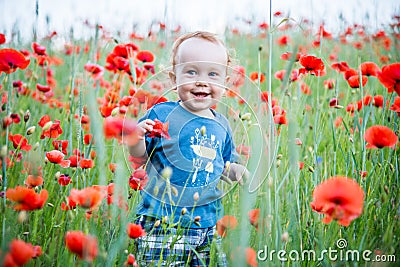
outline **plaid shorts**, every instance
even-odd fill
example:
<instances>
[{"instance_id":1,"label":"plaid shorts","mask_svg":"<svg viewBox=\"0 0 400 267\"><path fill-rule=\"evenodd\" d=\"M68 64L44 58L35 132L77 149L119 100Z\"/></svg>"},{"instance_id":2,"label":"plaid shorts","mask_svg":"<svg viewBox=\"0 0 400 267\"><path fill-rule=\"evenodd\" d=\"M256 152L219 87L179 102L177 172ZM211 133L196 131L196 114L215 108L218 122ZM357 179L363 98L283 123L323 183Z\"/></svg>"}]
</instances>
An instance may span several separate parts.
<instances>
[{"instance_id":1,"label":"plaid shorts","mask_svg":"<svg viewBox=\"0 0 400 267\"><path fill-rule=\"evenodd\" d=\"M156 227L154 225L156 219L142 215L136 222L146 230L147 235L136 239L137 255L138 262L140 266L166 266L170 267L175 266L214 266L227 267L226 257L221 248L221 238L216 235L216 227L202 228L182 228L175 226L172 227L162 224Z\"/></svg>"}]
</instances>

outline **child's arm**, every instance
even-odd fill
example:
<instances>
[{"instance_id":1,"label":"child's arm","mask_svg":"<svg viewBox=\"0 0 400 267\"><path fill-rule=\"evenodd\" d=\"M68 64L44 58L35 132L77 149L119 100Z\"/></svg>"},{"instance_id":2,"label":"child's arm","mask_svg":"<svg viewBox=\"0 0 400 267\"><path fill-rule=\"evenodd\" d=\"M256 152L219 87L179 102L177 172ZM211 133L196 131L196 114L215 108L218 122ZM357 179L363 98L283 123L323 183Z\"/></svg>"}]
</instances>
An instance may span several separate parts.
<instances>
[{"instance_id":1,"label":"child's arm","mask_svg":"<svg viewBox=\"0 0 400 267\"><path fill-rule=\"evenodd\" d=\"M236 181L241 185L243 185L245 180L249 177L249 172L246 167L240 164L236 163L227 163L225 167L221 179L227 182Z\"/></svg>"},{"instance_id":2,"label":"child's arm","mask_svg":"<svg viewBox=\"0 0 400 267\"><path fill-rule=\"evenodd\" d=\"M137 124L137 128L138 126L138 135L139 139L137 143L135 145L129 146L129 150L130 154L134 157L143 158L147 157L145 139L145 135L147 132L151 132L153 129L154 121L150 119L146 119Z\"/></svg>"}]
</instances>

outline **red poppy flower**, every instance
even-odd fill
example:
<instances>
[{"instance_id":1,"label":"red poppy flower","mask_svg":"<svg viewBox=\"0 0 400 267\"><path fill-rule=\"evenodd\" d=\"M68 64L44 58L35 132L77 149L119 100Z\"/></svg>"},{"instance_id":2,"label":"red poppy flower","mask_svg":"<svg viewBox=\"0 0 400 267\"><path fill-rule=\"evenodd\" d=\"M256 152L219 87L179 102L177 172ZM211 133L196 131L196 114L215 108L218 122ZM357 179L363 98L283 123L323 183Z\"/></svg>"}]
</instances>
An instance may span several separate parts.
<instances>
[{"instance_id":1,"label":"red poppy flower","mask_svg":"<svg viewBox=\"0 0 400 267\"><path fill-rule=\"evenodd\" d=\"M71 189L70 196L71 200L78 205L84 208L86 208L93 209L98 207L101 203L101 202L106 196L105 192L104 192L93 186L92 187L88 187L81 190L75 189L76 188Z\"/></svg>"},{"instance_id":2,"label":"red poppy flower","mask_svg":"<svg viewBox=\"0 0 400 267\"><path fill-rule=\"evenodd\" d=\"M248 213L249 220L251 225L252 225L257 229L258 229L259 219L260 209L252 209L254 210L250 210Z\"/></svg>"},{"instance_id":3,"label":"red poppy flower","mask_svg":"<svg viewBox=\"0 0 400 267\"><path fill-rule=\"evenodd\" d=\"M63 162L65 156L61 151L57 150L53 150L49 152L46 152L46 157L51 163L60 164Z\"/></svg>"},{"instance_id":4,"label":"red poppy flower","mask_svg":"<svg viewBox=\"0 0 400 267\"><path fill-rule=\"evenodd\" d=\"M32 189L20 186L16 186L18 187L7 189L6 194L6 198L14 202L16 202L13 208L16 210L24 210L28 211L42 208L48 197L48 192L44 189L38 194Z\"/></svg>"},{"instance_id":5,"label":"red poppy flower","mask_svg":"<svg viewBox=\"0 0 400 267\"><path fill-rule=\"evenodd\" d=\"M393 63L393 64L382 67L382 71L378 76L378 78L382 84L382 85L388 89L388 92L392 92L395 91L400 97L400 63Z\"/></svg>"},{"instance_id":6,"label":"red poppy flower","mask_svg":"<svg viewBox=\"0 0 400 267\"><path fill-rule=\"evenodd\" d=\"M291 41L290 37L286 35L282 35L284 36L279 37L277 40L278 45L283 46L284 46L288 45Z\"/></svg>"},{"instance_id":7,"label":"red poppy flower","mask_svg":"<svg viewBox=\"0 0 400 267\"><path fill-rule=\"evenodd\" d=\"M251 73L250 74L250 79L253 81L258 82L258 79L260 83L263 83L266 79L265 74L261 73L260 72L260 77L258 72L253 72Z\"/></svg>"},{"instance_id":8,"label":"red poppy flower","mask_svg":"<svg viewBox=\"0 0 400 267\"><path fill-rule=\"evenodd\" d=\"M31 59L27 59L24 54L16 50L8 48L3 48L5 49L0 49L0 73L3 72L9 74L16 71L18 67L19 68L23 70L24 69L29 65Z\"/></svg>"},{"instance_id":9,"label":"red poppy flower","mask_svg":"<svg viewBox=\"0 0 400 267\"><path fill-rule=\"evenodd\" d=\"M137 264L136 259L134 255L133 254L129 254L126 263L125 261L125 266L128 266L139 267L138 262Z\"/></svg>"},{"instance_id":10,"label":"red poppy flower","mask_svg":"<svg viewBox=\"0 0 400 267\"><path fill-rule=\"evenodd\" d=\"M400 118L400 98L398 95L397 98L396 96L392 105L389 109L395 112L397 112L397 114Z\"/></svg>"},{"instance_id":11,"label":"red poppy flower","mask_svg":"<svg viewBox=\"0 0 400 267\"><path fill-rule=\"evenodd\" d=\"M275 71L274 77L279 80L282 81L283 81L284 78L286 73L286 70L282 69L284 70L280 70L276 72Z\"/></svg>"},{"instance_id":12,"label":"red poppy flower","mask_svg":"<svg viewBox=\"0 0 400 267\"><path fill-rule=\"evenodd\" d=\"M380 72L381 71L379 67L376 63L372 62L363 62L362 64L361 62L360 68L362 75L370 76L374 76L377 77Z\"/></svg>"},{"instance_id":13,"label":"red poppy flower","mask_svg":"<svg viewBox=\"0 0 400 267\"><path fill-rule=\"evenodd\" d=\"M368 144L365 148L374 148L393 147L393 149L398 141L398 138L396 134L389 128L385 126L375 125L367 129L365 133L364 138Z\"/></svg>"},{"instance_id":14,"label":"red poppy flower","mask_svg":"<svg viewBox=\"0 0 400 267\"><path fill-rule=\"evenodd\" d=\"M304 82L302 82L300 88L302 93L306 95L311 95L312 93L310 87Z\"/></svg>"},{"instance_id":15,"label":"red poppy flower","mask_svg":"<svg viewBox=\"0 0 400 267\"><path fill-rule=\"evenodd\" d=\"M364 192L357 182L355 180L344 177L339 176L335 177L332 177L318 185L314 190L313 195L313 202L310 203L313 210L326 215L322 221L327 224L336 219L340 225L349 226L352 221L361 215L363 208Z\"/></svg>"},{"instance_id":16,"label":"red poppy flower","mask_svg":"<svg viewBox=\"0 0 400 267\"><path fill-rule=\"evenodd\" d=\"M42 133L40 137L42 139L46 138L44 137L53 138L58 138L63 132L63 131L60 125L60 121L58 120L56 120L53 122L50 121L50 117L48 115L44 115L40 120L38 124L42 127Z\"/></svg>"},{"instance_id":17,"label":"red poppy flower","mask_svg":"<svg viewBox=\"0 0 400 267\"><path fill-rule=\"evenodd\" d=\"M105 137L109 139L111 138L115 138L118 140L128 144L129 145L135 145L138 140L137 129L136 122L132 121L133 120L126 119L119 117L108 117L104 120L104 124L103 126Z\"/></svg>"},{"instance_id":18,"label":"red poppy flower","mask_svg":"<svg viewBox=\"0 0 400 267\"><path fill-rule=\"evenodd\" d=\"M61 204L61 209L64 210L71 210L76 208L77 204L71 197L72 196L68 196L67 199L67 203L63 202Z\"/></svg>"},{"instance_id":19,"label":"red poppy flower","mask_svg":"<svg viewBox=\"0 0 400 267\"><path fill-rule=\"evenodd\" d=\"M290 60L292 57L292 53L290 52L286 52L284 53L279 57L283 60ZM297 53L296 56L295 61L299 61L300 57L301 57L301 53Z\"/></svg>"},{"instance_id":20,"label":"red poppy flower","mask_svg":"<svg viewBox=\"0 0 400 267\"><path fill-rule=\"evenodd\" d=\"M51 87L47 85L43 85L38 83L37 85L36 83L36 89L40 91L45 93L51 91Z\"/></svg>"},{"instance_id":21,"label":"red poppy flower","mask_svg":"<svg viewBox=\"0 0 400 267\"><path fill-rule=\"evenodd\" d=\"M334 62L336 63L332 63L331 67L335 70L339 72L344 72L350 69L347 63L348 62Z\"/></svg>"},{"instance_id":22,"label":"red poppy flower","mask_svg":"<svg viewBox=\"0 0 400 267\"><path fill-rule=\"evenodd\" d=\"M71 183L71 179L69 175L65 174L61 174L58 179L58 183L62 186L65 186Z\"/></svg>"},{"instance_id":23,"label":"red poppy flower","mask_svg":"<svg viewBox=\"0 0 400 267\"><path fill-rule=\"evenodd\" d=\"M325 79L323 83L325 88L331 90L335 88L335 80L331 79L327 79L326 81Z\"/></svg>"},{"instance_id":24,"label":"red poppy flower","mask_svg":"<svg viewBox=\"0 0 400 267\"><path fill-rule=\"evenodd\" d=\"M119 71L124 71L128 73L129 74L131 74L129 63L129 59L133 54L133 52L138 50L139 48L135 45L131 43L127 43L129 44L120 44L115 47L114 46L113 52L108 55L106 59L106 64L105 68L110 71L116 72Z\"/></svg>"},{"instance_id":25,"label":"red poppy flower","mask_svg":"<svg viewBox=\"0 0 400 267\"><path fill-rule=\"evenodd\" d=\"M127 233L130 238L135 239L146 235L146 233L144 229L143 229L141 225L134 224L130 223L128 223L127 228Z\"/></svg>"},{"instance_id":26,"label":"red poppy flower","mask_svg":"<svg viewBox=\"0 0 400 267\"><path fill-rule=\"evenodd\" d=\"M84 69L88 72L92 74L92 76L93 80L97 80L101 78L103 76L104 72L104 68L101 66L97 64L88 63L84 65Z\"/></svg>"},{"instance_id":27,"label":"red poppy flower","mask_svg":"<svg viewBox=\"0 0 400 267\"><path fill-rule=\"evenodd\" d=\"M217 222L216 227L219 236L224 237L226 236L228 230L233 230L237 227L238 223L236 217L234 216L228 215L226 215L223 217Z\"/></svg>"},{"instance_id":28,"label":"red poppy flower","mask_svg":"<svg viewBox=\"0 0 400 267\"><path fill-rule=\"evenodd\" d=\"M89 262L93 261L96 257L98 253L98 249L97 238L93 236L89 235L85 235L82 231L68 231L65 236L65 243L69 251L73 253L78 255L79 258Z\"/></svg>"},{"instance_id":29,"label":"red poppy flower","mask_svg":"<svg viewBox=\"0 0 400 267\"><path fill-rule=\"evenodd\" d=\"M51 121L51 120L50 116L46 114L47 115L42 116L38 123L39 126L43 128L47 123Z\"/></svg>"},{"instance_id":30,"label":"red poppy flower","mask_svg":"<svg viewBox=\"0 0 400 267\"><path fill-rule=\"evenodd\" d=\"M375 95L373 98L373 104L374 106L379 108L383 108L384 102L384 97L381 95Z\"/></svg>"},{"instance_id":31,"label":"red poppy flower","mask_svg":"<svg viewBox=\"0 0 400 267\"><path fill-rule=\"evenodd\" d=\"M18 124L21 120L20 116L18 116L20 115L16 113L12 113L11 115L10 113L10 118L12 119L13 123Z\"/></svg>"},{"instance_id":32,"label":"red poppy flower","mask_svg":"<svg viewBox=\"0 0 400 267\"><path fill-rule=\"evenodd\" d=\"M249 266L253 267L257 267L258 265L257 259L257 255L256 251L252 248L249 247L245 249L246 258L246 262Z\"/></svg>"},{"instance_id":33,"label":"red poppy flower","mask_svg":"<svg viewBox=\"0 0 400 267\"><path fill-rule=\"evenodd\" d=\"M345 80L347 80L351 77L356 76L358 77L359 76L359 72L357 70L350 68L344 72L344 76Z\"/></svg>"},{"instance_id":34,"label":"red poppy flower","mask_svg":"<svg viewBox=\"0 0 400 267\"><path fill-rule=\"evenodd\" d=\"M13 239L15 240L12 240L9 246L9 250L4 259L3 265L1 266L22 266L26 264L33 258L40 256L41 249L39 246L34 246L30 243L27 243L22 240L17 239ZM39 249L40 248L40 252Z\"/></svg>"},{"instance_id":35,"label":"red poppy flower","mask_svg":"<svg viewBox=\"0 0 400 267\"><path fill-rule=\"evenodd\" d=\"M319 33L318 31L317 36L320 36L318 37L322 36L324 38L328 39L332 39L332 34L326 31L323 25L320 25L319 29Z\"/></svg>"},{"instance_id":36,"label":"red poppy flower","mask_svg":"<svg viewBox=\"0 0 400 267\"><path fill-rule=\"evenodd\" d=\"M40 176L32 175L28 175L27 179L25 180L25 184L28 188L32 188L34 187L43 185L43 178Z\"/></svg>"},{"instance_id":37,"label":"red poppy flower","mask_svg":"<svg viewBox=\"0 0 400 267\"><path fill-rule=\"evenodd\" d=\"M299 71L300 74L304 74L309 73L316 76L323 76L325 73L325 67L323 62L321 59L314 56L308 55L304 55L300 57L299 61L300 63L304 68L300 68Z\"/></svg>"},{"instance_id":38,"label":"red poppy flower","mask_svg":"<svg viewBox=\"0 0 400 267\"><path fill-rule=\"evenodd\" d=\"M287 125L287 119L285 114L280 114L282 115L276 115L273 117L274 121L275 124L282 125Z\"/></svg>"},{"instance_id":39,"label":"red poppy flower","mask_svg":"<svg viewBox=\"0 0 400 267\"><path fill-rule=\"evenodd\" d=\"M148 135L148 137L153 138L163 138L170 139L169 133L168 132L169 122L165 122L165 123L162 122L157 119L154 120L155 124L153 125L153 129Z\"/></svg>"},{"instance_id":40,"label":"red poppy flower","mask_svg":"<svg viewBox=\"0 0 400 267\"><path fill-rule=\"evenodd\" d=\"M32 48L33 50L37 55L44 56L46 55L46 47L42 46L39 44L35 42L32 43Z\"/></svg>"},{"instance_id":41,"label":"red poppy flower","mask_svg":"<svg viewBox=\"0 0 400 267\"><path fill-rule=\"evenodd\" d=\"M360 88L360 79L358 75L354 75L350 77L347 80L348 83L351 88ZM368 77L364 75L362 75L362 86L364 87L368 80Z\"/></svg>"},{"instance_id":42,"label":"red poppy flower","mask_svg":"<svg viewBox=\"0 0 400 267\"><path fill-rule=\"evenodd\" d=\"M67 154L67 150L66 150L68 147L69 141L67 140L53 140L52 143L53 147L57 150L61 150L62 153L66 155Z\"/></svg>"},{"instance_id":43,"label":"red poppy flower","mask_svg":"<svg viewBox=\"0 0 400 267\"><path fill-rule=\"evenodd\" d=\"M148 62L146 63L152 62L154 61L154 57L153 53L150 53L152 52L145 50L143 50L139 52L138 53L136 56L137 59L143 62Z\"/></svg>"},{"instance_id":44,"label":"red poppy flower","mask_svg":"<svg viewBox=\"0 0 400 267\"><path fill-rule=\"evenodd\" d=\"M32 146L28 144L28 140L23 136L19 134L14 134L16 135L9 134L9 139L12 143L13 141L13 146L15 149L19 148L20 150L29 151L31 150Z\"/></svg>"},{"instance_id":45,"label":"red poppy flower","mask_svg":"<svg viewBox=\"0 0 400 267\"><path fill-rule=\"evenodd\" d=\"M250 155L251 147L249 146L245 146L244 144L240 144L236 147L236 151L241 155L245 155L243 156L249 157Z\"/></svg>"},{"instance_id":46,"label":"red poppy flower","mask_svg":"<svg viewBox=\"0 0 400 267\"><path fill-rule=\"evenodd\" d=\"M6 42L6 38L4 34L0 33L0 45L4 44Z\"/></svg>"},{"instance_id":47,"label":"red poppy flower","mask_svg":"<svg viewBox=\"0 0 400 267\"><path fill-rule=\"evenodd\" d=\"M145 170L143 169L136 169L132 174L129 179L129 185L132 189L137 190L143 190L143 189L146 185L148 181L148 176Z\"/></svg>"},{"instance_id":48,"label":"red poppy flower","mask_svg":"<svg viewBox=\"0 0 400 267\"><path fill-rule=\"evenodd\" d=\"M80 163L80 167L83 169L86 169L93 168L94 164L94 161L91 159L81 159Z\"/></svg>"}]
</instances>

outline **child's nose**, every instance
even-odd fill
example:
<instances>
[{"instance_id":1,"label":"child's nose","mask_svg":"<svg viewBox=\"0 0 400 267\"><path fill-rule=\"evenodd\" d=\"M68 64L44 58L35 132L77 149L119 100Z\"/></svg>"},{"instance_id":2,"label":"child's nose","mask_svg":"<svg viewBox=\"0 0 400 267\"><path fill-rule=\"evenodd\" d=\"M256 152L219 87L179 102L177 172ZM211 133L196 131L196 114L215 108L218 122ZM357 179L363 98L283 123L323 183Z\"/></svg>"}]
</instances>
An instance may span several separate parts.
<instances>
[{"instance_id":1,"label":"child's nose","mask_svg":"<svg viewBox=\"0 0 400 267\"><path fill-rule=\"evenodd\" d=\"M208 86L208 83L206 81L200 80L198 81L197 82L196 80L195 85L199 87L203 87Z\"/></svg>"}]
</instances>

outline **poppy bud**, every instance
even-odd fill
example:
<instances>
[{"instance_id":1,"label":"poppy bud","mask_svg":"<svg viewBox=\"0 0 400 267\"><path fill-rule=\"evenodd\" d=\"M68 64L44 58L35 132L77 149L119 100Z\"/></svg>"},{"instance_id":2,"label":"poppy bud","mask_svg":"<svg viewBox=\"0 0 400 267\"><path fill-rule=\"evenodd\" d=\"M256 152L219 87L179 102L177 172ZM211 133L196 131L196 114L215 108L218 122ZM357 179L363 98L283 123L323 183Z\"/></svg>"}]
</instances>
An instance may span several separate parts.
<instances>
[{"instance_id":1,"label":"poppy bud","mask_svg":"<svg viewBox=\"0 0 400 267\"><path fill-rule=\"evenodd\" d=\"M155 220L154 227L155 228L157 228L161 223L160 219L159 221L158 219L156 222Z\"/></svg>"},{"instance_id":2,"label":"poppy bud","mask_svg":"<svg viewBox=\"0 0 400 267\"><path fill-rule=\"evenodd\" d=\"M178 191L176 187L172 186L171 187L172 194L175 196L178 196Z\"/></svg>"},{"instance_id":3,"label":"poppy bud","mask_svg":"<svg viewBox=\"0 0 400 267\"><path fill-rule=\"evenodd\" d=\"M244 120L249 121L250 121L251 117L251 113L246 113L240 116L241 120L246 121Z\"/></svg>"},{"instance_id":4,"label":"poppy bud","mask_svg":"<svg viewBox=\"0 0 400 267\"><path fill-rule=\"evenodd\" d=\"M27 218L27 214L26 211L20 211L18 215L18 218L17 219L19 223L21 223L25 222Z\"/></svg>"},{"instance_id":5,"label":"poppy bud","mask_svg":"<svg viewBox=\"0 0 400 267\"><path fill-rule=\"evenodd\" d=\"M117 107L113 109L111 113L111 116L114 117L119 114L119 107Z\"/></svg>"},{"instance_id":6,"label":"poppy bud","mask_svg":"<svg viewBox=\"0 0 400 267\"><path fill-rule=\"evenodd\" d=\"M26 134L29 135L33 134L35 131L36 127L34 126L32 126L28 128Z\"/></svg>"},{"instance_id":7,"label":"poppy bud","mask_svg":"<svg viewBox=\"0 0 400 267\"><path fill-rule=\"evenodd\" d=\"M169 220L168 216L164 216L162 219L162 223L167 223Z\"/></svg>"},{"instance_id":8,"label":"poppy bud","mask_svg":"<svg viewBox=\"0 0 400 267\"><path fill-rule=\"evenodd\" d=\"M42 131L45 131L49 129L51 128L49 127L51 127L53 123L54 122L50 121L48 122L44 125L42 129L44 130Z\"/></svg>"},{"instance_id":9,"label":"poppy bud","mask_svg":"<svg viewBox=\"0 0 400 267\"><path fill-rule=\"evenodd\" d=\"M281 160L277 160L276 163L276 167L279 168L281 163Z\"/></svg>"},{"instance_id":10,"label":"poppy bud","mask_svg":"<svg viewBox=\"0 0 400 267\"><path fill-rule=\"evenodd\" d=\"M1 158L5 158L7 155L7 146L4 145L1 149L0 156Z\"/></svg>"},{"instance_id":11,"label":"poppy bud","mask_svg":"<svg viewBox=\"0 0 400 267\"><path fill-rule=\"evenodd\" d=\"M271 177L269 177L268 182L268 186L270 189L273 185L273 178Z\"/></svg>"},{"instance_id":12,"label":"poppy bud","mask_svg":"<svg viewBox=\"0 0 400 267\"><path fill-rule=\"evenodd\" d=\"M206 135L206 127L204 126L202 126L200 130L202 136Z\"/></svg>"},{"instance_id":13,"label":"poppy bud","mask_svg":"<svg viewBox=\"0 0 400 267\"><path fill-rule=\"evenodd\" d=\"M162 170L161 174L164 179L169 180L172 174L172 168L168 166L166 167Z\"/></svg>"},{"instance_id":14,"label":"poppy bud","mask_svg":"<svg viewBox=\"0 0 400 267\"><path fill-rule=\"evenodd\" d=\"M193 196L194 201L198 201L199 199L199 193L197 192L195 192Z\"/></svg>"},{"instance_id":15,"label":"poppy bud","mask_svg":"<svg viewBox=\"0 0 400 267\"><path fill-rule=\"evenodd\" d=\"M24 121L25 123L29 120L30 116L31 115L29 110L27 110L24 115Z\"/></svg>"},{"instance_id":16,"label":"poppy bud","mask_svg":"<svg viewBox=\"0 0 400 267\"><path fill-rule=\"evenodd\" d=\"M281 236L281 240L284 242L287 242L289 240L289 236L288 232L284 232Z\"/></svg>"},{"instance_id":17,"label":"poppy bud","mask_svg":"<svg viewBox=\"0 0 400 267\"><path fill-rule=\"evenodd\" d=\"M157 186L155 186L153 190L153 194L156 195L158 195L159 191L159 187Z\"/></svg>"},{"instance_id":18,"label":"poppy bud","mask_svg":"<svg viewBox=\"0 0 400 267\"><path fill-rule=\"evenodd\" d=\"M228 171L231 163L229 162L231 161L226 161L225 164L225 169Z\"/></svg>"},{"instance_id":19,"label":"poppy bud","mask_svg":"<svg viewBox=\"0 0 400 267\"><path fill-rule=\"evenodd\" d=\"M308 169L312 174L314 172L314 168L311 166L309 166Z\"/></svg>"},{"instance_id":20,"label":"poppy bud","mask_svg":"<svg viewBox=\"0 0 400 267\"><path fill-rule=\"evenodd\" d=\"M300 138L296 138L295 140L295 144L301 146L302 144L302 142Z\"/></svg>"},{"instance_id":21,"label":"poppy bud","mask_svg":"<svg viewBox=\"0 0 400 267\"><path fill-rule=\"evenodd\" d=\"M187 213L187 209L184 207L183 209L182 207L181 214L181 215L185 215Z\"/></svg>"},{"instance_id":22,"label":"poppy bud","mask_svg":"<svg viewBox=\"0 0 400 267\"><path fill-rule=\"evenodd\" d=\"M39 146L39 142L36 142L34 146L33 145L33 150L36 151L37 150Z\"/></svg>"}]
</instances>

